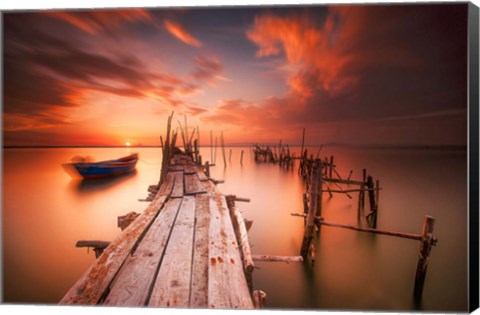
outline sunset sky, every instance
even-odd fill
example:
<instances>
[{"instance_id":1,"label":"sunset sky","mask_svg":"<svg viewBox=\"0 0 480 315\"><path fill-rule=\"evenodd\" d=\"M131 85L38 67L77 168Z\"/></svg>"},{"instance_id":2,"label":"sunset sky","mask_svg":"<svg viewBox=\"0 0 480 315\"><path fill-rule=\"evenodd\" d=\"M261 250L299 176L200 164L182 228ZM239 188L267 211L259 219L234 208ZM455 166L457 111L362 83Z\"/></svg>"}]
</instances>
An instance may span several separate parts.
<instances>
[{"instance_id":1,"label":"sunset sky","mask_svg":"<svg viewBox=\"0 0 480 315\"><path fill-rule=\"evenodd\" d=\"M174 128L187 114L189 126L199 126L203 145L210 144L210 129L217 136L223 131L226 144L279 142L299 143L305 126L308 144L335 143L407 145L467 144L467 3L430 5L351 5L288 7L145 9L54 11L3 14L3 145L122 145L128 141L133 144L159 145L159 135L165 133L167 116L174 110Z\"/></svg>"}]
</instances>

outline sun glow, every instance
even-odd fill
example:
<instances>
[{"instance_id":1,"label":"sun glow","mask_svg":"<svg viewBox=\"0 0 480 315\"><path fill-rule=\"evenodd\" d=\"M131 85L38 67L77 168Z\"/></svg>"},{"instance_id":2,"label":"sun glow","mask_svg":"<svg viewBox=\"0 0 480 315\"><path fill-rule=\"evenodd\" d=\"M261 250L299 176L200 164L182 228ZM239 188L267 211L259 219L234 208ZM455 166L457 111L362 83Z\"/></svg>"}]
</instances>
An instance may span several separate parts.
<instances>
[{"instance_id":1,"label":"sun glow","mask_svg":"<svg viewBox=\"0 0 480 315\"><path fill-rule=\"evenodd\" d=\"M131 143L127 141L126 143L125 141L125 146L130 147L131 145Z\"/></svg>"}]
</instances>

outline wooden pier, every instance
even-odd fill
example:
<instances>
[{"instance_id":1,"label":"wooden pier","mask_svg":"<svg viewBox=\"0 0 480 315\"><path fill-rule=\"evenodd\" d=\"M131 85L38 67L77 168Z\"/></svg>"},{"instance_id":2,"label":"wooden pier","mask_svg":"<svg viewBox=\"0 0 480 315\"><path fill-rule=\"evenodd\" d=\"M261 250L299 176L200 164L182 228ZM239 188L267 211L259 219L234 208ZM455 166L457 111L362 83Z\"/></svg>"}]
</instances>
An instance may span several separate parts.
<instances>
[{"instance_id":1,"label":"wooden pier","mask_svg":"<svg viewBox=\"0 0 480 315\"><path fill-rule=\"evenodd\" d=\"M227 205L227 199L204 172L204 166L198 164L198 156L179 153L175 145L176 133L171 140L168 135L163 151L168 160L159 185L149 186L149 192L153 195L150 203L140 215L132 214L119 218L123 231L116 239L109 243L100 243L103 248L97 248L98 257L83 275L61 300L60 304L127 306L138 306L192 308L252 309L265 301L265 292L252 290L251 273L253 266L248 240L245 240L245 222L235 219L235 228L230 213L235 212L234 205ZM132 222L125 227L125 217L130 217ZM89 246L88 241L76 245Z\"/></svg>"}]
</instances>

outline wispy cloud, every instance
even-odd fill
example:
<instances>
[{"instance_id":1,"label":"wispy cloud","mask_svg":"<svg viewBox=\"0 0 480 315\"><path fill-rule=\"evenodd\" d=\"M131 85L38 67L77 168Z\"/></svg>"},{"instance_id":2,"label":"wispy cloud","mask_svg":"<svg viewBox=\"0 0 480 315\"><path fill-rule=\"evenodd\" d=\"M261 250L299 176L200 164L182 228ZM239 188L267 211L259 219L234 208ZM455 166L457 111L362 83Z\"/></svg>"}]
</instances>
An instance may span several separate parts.
<instances>
[{"instance_id":1,"label":"wispy cloud","mask_svg":"<svg viewBox=\"0 0 480 315\"><path fill-rule=\"evenodd\" d=\"M192 76L197 80L203 82L209 83L211 85L215 85L216 81L219 80L226 81L230 81L229 79L222 75L223 65L217 57L213 56L198 56L194 58L194 62L197 68L192 72Z\"/></svg>"},{"instance_id":2,"label":"wispy cloud","mask_svg":"<svg viewBox=\"0 0 480 315\"><path fill-rule=\"evenodd\" d=\"M186 44L196 47L201 47L202 43L196 38L187 31L184 27L177 23L169 20L165 20L164 24L169 33Z\"/></svg>"},{"instance_id":3,"label":"wispy cloud","mask_svg":"<svg viewBox=\"0 0 480 315\"><path fill-rule=\"evenodd\" d=\"M74 26L90 34L95 34L102 31L105 32L110 28L116 28L123 23L130 22L137 22L141 21L146 22L152 22L152 17L149 12L143 9L127 9L123 10L102 10L80 11L60 11L46 12L45 14L58 19L65 21Z\"/></svg>"}]
</instances>

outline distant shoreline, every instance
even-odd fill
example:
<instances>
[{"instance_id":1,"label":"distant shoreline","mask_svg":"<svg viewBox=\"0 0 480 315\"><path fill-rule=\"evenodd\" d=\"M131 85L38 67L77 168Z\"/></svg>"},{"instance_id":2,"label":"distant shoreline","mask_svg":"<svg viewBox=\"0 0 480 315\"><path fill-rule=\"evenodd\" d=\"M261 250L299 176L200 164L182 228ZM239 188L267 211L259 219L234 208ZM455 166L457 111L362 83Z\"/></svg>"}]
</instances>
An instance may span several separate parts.
<instances>
[{"instance_id":1,"label":"distant shoreline","mask_svg":"<svg viewBox=\"0 0 480 315\"><path fill-rule=\"evenodd\" d=\"M341 144L332 144L314 145L306 144L305 147L337 147L341 148L364 149L391 150L459 150L466 151L468 147L467 145L363 145ZM85 145L87 146L3 146L2 149L47 149L70 148L145 148L161 148L161 146L91 146ZM234 148L247 147L251 146L251 144L231 144L224 147ZM258 144L262 146L268 146L275 147L279 144ZM301 147L301 145L294 144L296 145L289 145L291 148L296 147ZM210 148L210 144L206 146L199 146L202 148Z\"/></svg>"}]
</instances>

